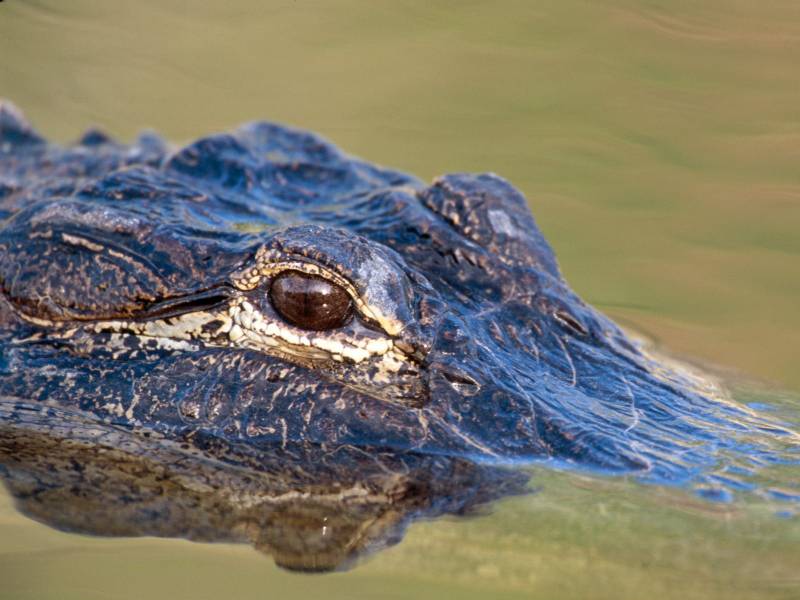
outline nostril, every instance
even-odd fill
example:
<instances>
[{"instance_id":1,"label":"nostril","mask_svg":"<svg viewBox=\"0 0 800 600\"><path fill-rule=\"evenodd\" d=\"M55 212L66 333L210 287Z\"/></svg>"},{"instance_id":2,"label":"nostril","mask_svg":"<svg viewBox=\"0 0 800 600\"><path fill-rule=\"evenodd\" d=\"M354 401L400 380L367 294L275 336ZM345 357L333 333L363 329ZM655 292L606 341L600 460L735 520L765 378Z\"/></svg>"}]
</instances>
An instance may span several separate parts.
<instances>
[{"instance_id":1,"label":"nostril","mask_svg":"<svg viewBox=\"0 0 800 600\"><path fill-rule=\"evenodd\" d=\"M459 369L455 369L451 367L442 371L442 376L456 391L465 396L471 396L478 393L481 387L479 383L473 378Z\"/></svg>"},{"instance_id":2,"label":"nostril","mask_svg":"<svg viewBox=\"0 0 800 600\"><path fill-rule=\"evenodd\" d=\"M562 310L558 310L553 313L554 318L560 323L579 335L587 335L588 331L586 327L572 315Z\"/></svg>"}]
</instances>

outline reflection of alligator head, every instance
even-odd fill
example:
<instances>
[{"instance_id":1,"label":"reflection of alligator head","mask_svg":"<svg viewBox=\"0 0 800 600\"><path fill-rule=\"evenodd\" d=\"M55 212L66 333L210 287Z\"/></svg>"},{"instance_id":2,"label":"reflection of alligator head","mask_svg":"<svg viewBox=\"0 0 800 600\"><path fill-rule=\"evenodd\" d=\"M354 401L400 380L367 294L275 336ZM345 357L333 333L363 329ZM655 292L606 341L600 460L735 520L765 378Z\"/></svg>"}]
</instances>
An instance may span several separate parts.
<instances>
[{"instance_id":1,"label":"reflection of alligator head","mask_svg":"<svg viewBox=\"0 0 800 600\"><path fill-rule=\"evenodd\" d=\"M263 123L207 138L173 153L153 134L125 147L94 131L69 148L52 145L35 133L14 107L0 108L0 380L0 392L32 407L79 411L104 424L153 433L174 440L216 439L281 452L300 444L325 455L395 453L398 469L409 455L487 461L552 457L569 463L675 481L696 478L733 454L757 464L774 455L760 419L739 408L697 392L683 379L644 356L612 322L582 302L560 276L555 259L519 192L495 175L450 175L427 187L414 178L352 159L311 134ZM353 478L353 473L337 467L331 477Z\"/></svg>"},{"instance_id":2,"label":"reflection of alligator head","mask_svg":"<svg viewBox=\"0 0 800 600\"><path fill-rule=\"evenodd\" d=\"M153 435L147 437L113 426L103 426L73 413L52 409L45 412L25 409L13 403L0 401L0 472L23 513L58 529L95 535L181 537L198 541L247 542L274 558L278 565L295 570L315 571L346 568L356 558L400 541L409 521L447 514L464 514L495 498L524 492L527 477L520 471L481 466L467 460L418 454L370 453L348 446L325 452L319 446L299 444L263 450L251 444L234 444L197 432L179 443Z\"/></svg>"}]
</instances>

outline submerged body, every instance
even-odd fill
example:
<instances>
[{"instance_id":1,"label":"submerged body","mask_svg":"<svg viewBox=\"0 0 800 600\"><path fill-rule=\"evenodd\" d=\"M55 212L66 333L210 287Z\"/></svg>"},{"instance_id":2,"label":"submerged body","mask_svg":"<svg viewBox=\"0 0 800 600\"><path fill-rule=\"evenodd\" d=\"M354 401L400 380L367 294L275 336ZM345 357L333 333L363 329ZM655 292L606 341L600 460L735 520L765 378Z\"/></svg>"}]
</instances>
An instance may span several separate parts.
<instances>
[{"instance_id":1,"label":"submerged body","mask_svg":"<svg viewBox=\"0 0 800 600\"><path fill-rule=\"evenodd\" d=\"M128 432L142 432L193 447L199 439L259 452L274 469L274 456L304 448L288 463L326 465L311 472L320 486L355 481L365 464L379 464L385 480L409 476L408 464L493 464L545 458L589 469L631 472L661 482L720 486L715 473L784 459L785 443L796 444L795 435L741 408L698 391L689 380L645 356L611 321L581 301L567 285L521 194L496 175L448 175L427 186L415 178L352 159L313 134L260 122L174 150L151 134L126 147L92 131L71 147L58 147L41 138L12 106L0 108L0 400L4 440L18 439L12 429L47 430L48 419L29 415L50 410ZM482 488L483 474L436 493L444 497ZM363 456L360 465L333 457ZM471 501L443 510L463 511Z\"/></svg>"}]
</instances>

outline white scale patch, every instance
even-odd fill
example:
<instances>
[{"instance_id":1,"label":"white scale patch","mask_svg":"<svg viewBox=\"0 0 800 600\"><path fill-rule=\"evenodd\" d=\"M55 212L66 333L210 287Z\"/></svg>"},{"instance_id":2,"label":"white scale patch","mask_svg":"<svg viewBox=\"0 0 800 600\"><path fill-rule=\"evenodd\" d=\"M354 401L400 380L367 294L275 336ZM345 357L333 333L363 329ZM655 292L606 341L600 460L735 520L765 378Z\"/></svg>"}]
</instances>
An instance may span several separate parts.
<instances>
[{"instance_id":1,"label":"white scale patch","mask_svg":"<svg viewBox=\"0 0 800 600\"><path fill-rule=\"evenodd\" d=\"M521 231L513 224L509 216L505 211L497 209L488 211L488 217L493 230L497 233L500 233L512 238L521 238Z\"/></svg>"},{"instance_id":2,"label":"white scale patch","mask_svg":"<svg viewBox=\"0 0 800 600\"><path fill-rule=\"evenodd\" d=\"M240 301L229 308L227 313L194 312L167 320L159 319L139 323L119 320L96 323L91 327L98 332L112 332L106 346L117 358L133 351L125 343L128 333L150 338L159 349L182 351L197 351L202 343L213 346L219 345L218 337L226 333L231 346L252 348L267 353L289 354L304 358L359 363L374 357L383 357L379 364L379 375L388 379L388 373L398 371L404 364L404 355L394 348L393 341L387 338L340 340L331 338L317 332L310 333L280 325L268 320L247 301ZM207 331L207 324L220 321L222 325L214 331ZM64 333L71 336L75 329Z\"/></svg>"},{"instance_id":3,"label":"white scale patch","mask_svg":"<svg viewBox=\"0 0 800 600\"><path fill-rule=\"evenodd\" d=\"M117 320L97 323L92 327L98 332L117 332L107 341L107 347L117 351L112 354L115 358L131 352L130 348L126 346L127 332L152 339L158 349L188 351L195 351L199 349L199 342L211 342L213 337L221 333L226 333L230 330L231 322L226 316L205 312L196 312L173 318L168 321L160 319L140 323ZM222 326L216 331L210 334L203 328L209 323L215 321L222 321Z\"/></svg>"},{"instance_id":4,"label":"white scale patch","mask_svg":"<svg viewBox=\"0 0 800 600\"><path fill-rule=\"evenodd\" d=\"M349 342L331 338L317 332L310 333L280 325L277 323L265 320L263 315L248 302L244 301L230 308L228 313L232 320L233 324L228 333L230 341L237 345L253 345L258 349L263 349L268 352L272 348L282 349L298 355L312 358L331 358L340 362L347 359L355 363L359 363L372 357L384 355L394 348L392 340L385 338L353 340ZM399 364L396 358L389 365Z\"/></svg>"}]
</instances>

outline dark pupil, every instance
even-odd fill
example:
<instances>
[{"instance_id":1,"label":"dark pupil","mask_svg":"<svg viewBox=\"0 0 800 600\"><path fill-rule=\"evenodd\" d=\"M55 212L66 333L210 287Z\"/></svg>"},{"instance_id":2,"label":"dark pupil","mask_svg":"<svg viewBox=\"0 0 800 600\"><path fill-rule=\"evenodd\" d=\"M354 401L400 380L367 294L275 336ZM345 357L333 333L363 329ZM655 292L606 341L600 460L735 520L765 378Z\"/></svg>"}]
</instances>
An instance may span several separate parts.
<instances>
[{"instance_id":1,"label":"dark pupil","mask_svg":"<svg viewBox=\"0 0 800 600\"><path fill-rule=\"evenodd\" d=\"M339 286L317 276L301 273L297 271L285 271L276 277L271 284L269 295L273 307L286 321L300 328L312 330L328 330L343 326L350 316L352 304L350 296Z\"/></svg>"}]
</instances>

